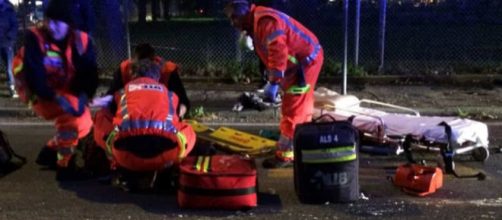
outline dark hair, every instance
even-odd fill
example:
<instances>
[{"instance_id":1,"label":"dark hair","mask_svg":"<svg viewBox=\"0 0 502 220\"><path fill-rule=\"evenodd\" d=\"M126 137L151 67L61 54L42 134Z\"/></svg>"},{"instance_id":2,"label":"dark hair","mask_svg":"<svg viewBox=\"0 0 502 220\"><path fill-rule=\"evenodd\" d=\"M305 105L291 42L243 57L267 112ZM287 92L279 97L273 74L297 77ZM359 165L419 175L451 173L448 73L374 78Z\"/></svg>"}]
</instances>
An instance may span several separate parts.
<instances>
[{"instance_id":1,"label":"dark hair","mask_svg":"<svg viewBox=\"0 0 502 220\"><path fill-rule=\"evenodd\" d=\"M135 60L132 64L132 73L134 78L141 77L147 77L151 78L155 80L159 80L160 76L160 65L148 58L144 58L146 59L141 59Z\"/></svg>"},{"instance_id":2,"label":"dark hair","mask_svg":"<svg viewBox=\"0 0 502 220\"><path fill-rule=\"evenodd\" d=\"M72 1L68 0L52 0L50 1L49 1L48 5L44 13L46 18L47 18L64 22L71 26L75 25L74 24L74 17Z\"/></svg>"},{"instance_id":3,"label":"dark hair","mask_svg":"<svg viewBox=\"0 0 502 220\"><path fill-rule=\"evenodd\" d=\"M242 16L246 15L249 11L250 9L250 5L249 1L245 0L230 0L227 5L227 7L231 7L233 9L233 13L232 14L236 16Z\"/></svg>"},{"instance_id":4,"label":"dark hair","mask_svg":"<svg viewBox=\"0 0 502 220\"><path fill-rule=\"evenodd\" d=\"M142 44L137 45L134 50L134 53L136 57L136 59L141 60L141 59L152 58L155 56L155 50L150 44L146 43L142 43Z\"/></svg>"}]
</instances>

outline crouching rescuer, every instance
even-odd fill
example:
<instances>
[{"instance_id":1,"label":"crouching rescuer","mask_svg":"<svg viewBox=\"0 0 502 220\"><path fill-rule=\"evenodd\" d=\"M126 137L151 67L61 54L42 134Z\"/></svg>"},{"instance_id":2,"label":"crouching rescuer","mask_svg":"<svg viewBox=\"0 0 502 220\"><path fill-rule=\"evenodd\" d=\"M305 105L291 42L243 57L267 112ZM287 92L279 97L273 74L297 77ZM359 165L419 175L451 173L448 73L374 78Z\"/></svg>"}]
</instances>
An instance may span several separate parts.
<instances>
[{"instance_id":1,"label":"crouching rescuer","mask_svg":"<svg viewBox=\"0 0 502 220\"><path fill-rule=\"evenodd\" d=\"M313 105L314 101L313 90L316 84L323 62L323 51L316 36L299 22L285 14L272 8L252 5L246 0L230 0L224 11L234 27L241 31L246 31L252 37L258 57L265 65L268 82L264 89L266 97L272 101L277 99L278 92L282 90L283 94L281 107L280 136L275 157L265 160L263 164L265 168L272 168L289 166L294 159L293 150L293 138L295 125L310 121L313 113Z\"/></svg>"},{"instance_id":2,"label":"crouching rescuer","mask_svg":"<svg viewBox=\"0 0 502 220\"><path fill-rule=\"evenodd\" d=\"M143 59L132 63L132 71L137 77L128 82L123 88L115 93L114 100L117 107L113 122L114 130L107 136L105 151L112 164L112 169L127 172L141 172L162 171L181 161L192 149L195 143L196 136L194 131L190 125L181 121L177 113L179 102L178 96L159 81L160 77L160 65L150 59Z\"/></svg>"},{"instance_id":3,"label":"crouching rescuer","mask_svg":"<svg viewBox=\"0 0 502 220\"><path fill-rule=\"evenodd\" d=\"M38 116L47 120L54 121L57 133L40 152L36 161L40 165L57 168L57 179L61 180L79 178L84 177L75 164L75 152L80 141L89 134L92 126L91 115L86 101L93 96L96 90L98 81L97 68L92 42L86 33L73 28L72 11L71 1L61 0L51 0L45 12L45 18L42 23L26 31L24 44L15 57L13 66L17 90L21 100L27 103Z\"/></svg>"}]
</instances>

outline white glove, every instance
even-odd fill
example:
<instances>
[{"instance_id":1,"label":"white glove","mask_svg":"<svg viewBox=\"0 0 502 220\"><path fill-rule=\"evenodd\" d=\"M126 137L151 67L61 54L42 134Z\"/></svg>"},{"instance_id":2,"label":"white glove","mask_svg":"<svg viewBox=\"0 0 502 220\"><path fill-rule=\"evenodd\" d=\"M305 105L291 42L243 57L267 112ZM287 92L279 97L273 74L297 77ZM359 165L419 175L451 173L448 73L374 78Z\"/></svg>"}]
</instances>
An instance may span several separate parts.
<instances>
[{"instance_id":1,"label":"white glove","mask_svg":"<svg viewBox=\"0 0 502 220\"><path fill-rule=\"evenodd\" d=\"M90 104L90 107L103 107L108 105L112 102L113 98L113 96L111 95L106 95L106 96L94 98Z\"/></svg>"}]
</instances>

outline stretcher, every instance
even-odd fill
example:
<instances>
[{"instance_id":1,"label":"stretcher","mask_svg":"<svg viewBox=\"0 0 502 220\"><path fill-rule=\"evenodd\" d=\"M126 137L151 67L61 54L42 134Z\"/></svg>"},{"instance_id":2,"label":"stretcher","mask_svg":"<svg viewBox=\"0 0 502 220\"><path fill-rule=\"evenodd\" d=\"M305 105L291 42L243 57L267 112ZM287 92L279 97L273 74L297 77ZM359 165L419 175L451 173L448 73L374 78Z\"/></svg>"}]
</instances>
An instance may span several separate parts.
<instances>
[{"instance_id":1,"label":"stretcher","mask_svg":"<svg viewBox=\"0 0 502 220\"><path fill-rule=\"evenodd\" d=\"M343 120L352 119L352 124L360 131L363 143L368 143L389 148L396 154L407 153L410 160L413 160L410 153L412 150L421 149L436 151L441 152L445 160L445 166L454 166L453 162L449 160L455 155L471 152L473 157L479 161L484 161L489 157L488 142L488 129L486 124L478 121L454 117L421 116L418 110L405 107L377 101L365 99L359 99L352 95L341 95L335 92L325 88L319 88L315 93L314 118L324 114L328 114L336 120ZM322 117L326 120L331 117Z\"/></svg>"},{"instance_id":2,"label":"stretcher","mask_svg":"<svg viewBox=\"0 0 502 220\"><path fill-rule=\"evenodd\" d=\"M197 135L197 142L204 141L212 143L217 149L233 153L235 153L253 157L263 156L271 154L276 149L276 141L263 137L227 127L219 127L214 129L206 125L199 123L194 120L186 120L193 128Z\"/></svg>"}]
</instances>

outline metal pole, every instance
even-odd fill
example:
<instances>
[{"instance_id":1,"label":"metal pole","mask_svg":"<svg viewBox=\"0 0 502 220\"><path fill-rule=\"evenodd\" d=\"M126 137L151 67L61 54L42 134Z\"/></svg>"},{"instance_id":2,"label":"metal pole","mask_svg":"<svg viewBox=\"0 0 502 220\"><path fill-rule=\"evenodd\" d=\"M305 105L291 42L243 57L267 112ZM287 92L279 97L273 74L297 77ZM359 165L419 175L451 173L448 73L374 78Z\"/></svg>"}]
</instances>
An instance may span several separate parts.
<instances>
[{"instance_id":1,"label":"metal pole","mask_svg":"<svg viewBox=\"0 0 502 220\"><path fill-rule=\"evenodd\" d=\"M384 58L385 40L386 20L386 16L387 0L380 0L380 7L379 26L379 40L380 60L380 64L378 69L378 73L381 74L384 70Z\"/></svg>"},{"instance_id":2,"label":"metal pole","mask_svg":"<svg viewBox=\"0 0 502 220\"><path fill-rule=\"evenodd\" d=\"M354 52L354 66L358 67L359 55L359 49L360 31L360 16L361 4L361 0L355 0L356 2L356 6L355 24L355 33Z\"/></svg>"},{"instance_id":3,"label":"metal pole","mask_svg":"<svg viewBox=\"0 0 502 220\"><path fill-rule=\"evenodd\" d=\"M126 30L126 35L127 49L128 57L130 60L132 55L131 52L131 45L130 38L129 23L128 21L129 17L129 0L125 0L124 9L124 19Z\"/></svg>"},{"instance_id":4,"label":"metal pole","mask_svg":"<svg viewBox=\"0 0 502 220\"><path fill-rule=\"evenodd\" d=\"M344 26L344 49L343 68L343 79L342 90L341 92L344 96L347 92L347 77L348 49L348 22L349 10L348 12L349 6L349 0L344 0Z\"/></svg>"}]
</instances>

